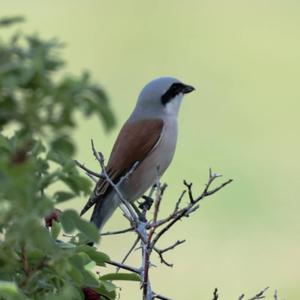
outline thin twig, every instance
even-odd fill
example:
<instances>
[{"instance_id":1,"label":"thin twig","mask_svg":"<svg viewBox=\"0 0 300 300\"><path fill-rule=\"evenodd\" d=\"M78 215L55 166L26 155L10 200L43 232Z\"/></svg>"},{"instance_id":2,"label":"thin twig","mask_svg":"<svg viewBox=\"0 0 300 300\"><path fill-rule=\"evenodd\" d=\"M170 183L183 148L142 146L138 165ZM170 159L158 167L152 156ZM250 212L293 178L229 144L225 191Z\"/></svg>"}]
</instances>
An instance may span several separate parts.
<instances>
[{"instance_id":1,"label":"thin twig","mask_svg":"<svg viewBox=\"0 0 300 300\"><path fill-rule=\"evenodd\" d=\"M206 197L211 195L215 193L233 181L232 179L229 180L223 183L219 186L213 190L209 191L208 190L211 184L214 180L216 178L221 176L217 174L211 174L211 169L210 171L209 180L204 190L200 196L195 199L194 199L192 195L192 191L189 192L190 202L186 207L174 213L167 218L161 222L157 223L156 226L160 226L163 224L168 223L156 236L152 242L153 247L165 232L166 233L177 221L179 221L182 217L186 217L200 207L196 205L199 201L200 201ZM190 189L191 189L191 184L189 184L185 181L185 185Z\"/></svg>"},{"instance_id":2,"label":"thin twig","mask_svg":"<svg viewBox=\"0 0 300 300\"><path fill-rule=\"evenodd\" d=\"M86 172L86 175L90 177L93 181L93 182L97 184L98 180L99 179L97 179L92 175Z\"/></svg>"},{"instance_id":3,"label":"thin twig","mask_svg":"<svg viewBox=\"0 0 300 300\"><path fill-rule=\"evenodd\" d=\"M130 271L134 273L136 273L140 275L141 275L141 270L127 265L123 264L113 261L107 261L106 263L110 265L112 265L118 268L119 268Z\"/></svg>"},{"instance_id":4,"label":"thin twig","mask_svg":"<svg viewBox=\"0 0 300 300\"><path fill-rule=\"evenodd\" d=\"M140 237L138 236L129 250L121 262L123 265L127 259L132 252L133 251L140 240ZM120 268L117 268L117 272L118 272Z\"/></svg>"},{"instance_id":5,"label":"thin twig","mask_svg":"<svg viewBox=\"0 0 300 300\"><path fill-rule=\"evenodd\" d=\"M93 171L86 167L85 166L85 165L76 160L74 160L75 163L78 167L82 169L88 174L98 178L104 178L104 176Z\"/></svg>"},{"instance_id":6,"label":"thin twig","mask_svg":"<svg viewBox=\"0 0 300 300\"><path fill-rule=\"evenodd\" d=\"M184 179L183 183L187 188L188 193L189 197L191 203L195 201L194 200L192 192L192 183L187 183L186 179L185 181Z\"/></svg>"},{"instance_id":7,"label":"thin twig","mask_svg":"<svg viewBox=\"0 0 300 300\"><path fill-rule=\"evenodd\" d=\"M173 214L176 213L179 209L181 202L183 198L186 193L186 190L183 190L176 203L175 208L173 212Z\"/></svg>"},{"instance_id":8,"label":"thin twig","mask_svg":"<svg viewBox=\"0 0 300 300\"><path fill-rule=\"evenodd\" d=\"M100 234L100 236L104 236L113 235L123 234L125 233L134 231L134 229L135 228L131 227L126 229L115 231L111 231L105 232Z\"/></svg>"},{"instance_id":9,"label":"thin twig","mask_svg":"<svg viewBox=\"0 0 300 300\"><path fill-rule=\"evenodd\" d=\"M205 195L205 196L209 196L217 192L223 188L227 185L231 183L232 181L233 183L233 179L230 179L226 181L216 188L212 190L207 192ZM196 201L198 200L197 198Z\"/></svg>"},{"instance_id":10,"label":"thin twig","mask_svg":"<svg viewBox=\"0 0 300 300\"><path fill-rule=\"evenodd\" d=\"M169 300L173 300L172 299L156 293L153 293L153 299Z\"/></svg>"},{"instance_id":11,"label":"thin twig","mask_svg":"<svg viewBox=\"0 0 300 300\"><path fill-rule=\"evenodd\" d=\"M265 298L266 296L264 295L265 293L269 288L270 287L267 287L261 291L251 298L248 299L251 300L256 300Z\"/></svg>"},{"instance_id":12,"label":"thin twig","mask_svg":"<svg viewBox=\"0 0 300 300\"><path fill-rule=\"evenodd\" d=\"M179 240L177 241L173 244L168 247L165 248L160 250L161 253L164 253L168 251L172 250L176 247L184 243L186 240Z\"/></svg>"},{"instance_id":13,"label":"thin twig","mask_svg":"<svg viewBox=\"0 0 300 300\"><path fill-rule=\"evenodd\" d=\"M151 289L151 285L149 279L149 269L151 264L150 260L150 256L153 249L151 246L151 241L155 231L155 227L150 228L149 233L147 233L146 223L142 224L144 225L142 233L144 234L146 239L146 243L142 242L141 246L142 248L142 259L143 279L142 283L143 295L144 300L153 299L153 293ZM162 196L167 186L166 184L161 185L160 182L159 172L159 168L157 169L156 186L156 193L154 209L153 218L153 222L156 223L158 216L160 205L162 198ZM146 215L146 210L145 213Z\"/></svg>"},{"instance_id":14,"label":"thin twig","mask_svg":"<svg viewBox=\"0 0 300 300\"><path fill-rule=\"evenodd\" d=\"M164 249L159 249L156 247L153 248L158 255L159 255L161 263L162 263L168 266L169 267L173 267L173 264L170 263L166 261L163 255L166 252L172 250L186 241L187 240L179 240L175 242L175 243Z\"/></svg>"}]
</instances>

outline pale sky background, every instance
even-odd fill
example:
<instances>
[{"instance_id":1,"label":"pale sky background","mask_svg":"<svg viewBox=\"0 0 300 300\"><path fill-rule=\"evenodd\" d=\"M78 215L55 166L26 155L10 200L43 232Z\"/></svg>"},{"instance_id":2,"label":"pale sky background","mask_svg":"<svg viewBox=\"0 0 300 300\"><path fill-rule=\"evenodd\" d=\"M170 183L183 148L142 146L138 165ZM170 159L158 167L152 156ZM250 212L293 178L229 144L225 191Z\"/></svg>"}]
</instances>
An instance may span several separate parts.
<instances>
[{"instance_id":1,"label":"pale sky background","mask_svg":"<svg viewBox=\"0 0 300 300\"><path fill-rule=\"evenodd\" d=\"M159 265L151 272L153 289L173 299L211 299L214 287L219 287L221 300L236 299L242 292L251 295L270 285L268 299L272 299L274 288L279 290L280 299L300 299L300 254L299 217L300 203L299 156L300 150L299 131L300 91L299 87L300 67L300 2L291 0L215 1L148 1L54 0L0 1L1 16L21 14L27 17L27 24L21 30L28 32L36 31L45 37L57 37L67 45L62 54L67 62L66 71L75 75L86 69L91 71L94 80L106 88L119 123L111 134L105 134L96 118L87 120L78 115L79 125L75 133L78 149L76 158L92 167L97 167L90 150L89 141L93 137L98 148L108 155L119 128L131 111L141 88L150 80L158 76L171 75L195 86L197 91L185 98L180 115L180 131L178 148L172 165L163 179L170 184L164 202L164 213L172 208L182 188L183 178L194 182L195 192L200 191L206 181L209 166L215 171L235 180L231 185L203 203L195 215L177 225L162 243L162 247L184 237L188 241L167 256L175 264L172 269ZM131 244L132 236L128 236L103 238L100 249L109 253L113 259L120 260ZM141 299L138 283L121 284L121 299ZM106 228L119 228L125 223L117 213ZM66 207L81 207L86 199L66 203ZM140 259L136 256L129 261L134 264Z\"/></svg>"}]
</instances>

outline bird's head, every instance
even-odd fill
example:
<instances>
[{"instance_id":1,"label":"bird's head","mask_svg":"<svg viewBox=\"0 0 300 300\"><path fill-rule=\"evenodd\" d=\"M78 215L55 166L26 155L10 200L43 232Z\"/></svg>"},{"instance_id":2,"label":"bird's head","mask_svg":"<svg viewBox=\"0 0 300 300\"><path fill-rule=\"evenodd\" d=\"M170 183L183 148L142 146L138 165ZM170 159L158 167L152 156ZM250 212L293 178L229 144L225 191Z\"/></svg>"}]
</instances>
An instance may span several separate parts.
<instances>
[{"instance_id":1,"label":"bird's head","mask_svg":"<svg viewBox=\"0 0 300 300\"><path fill-rule=\"evenodd\" d=\"M138 98L137 104L135 110L142 114L148 115L152 117L158 117L164 115L172 115L177 116L179 108L184 95L193 91L194 91L194 87L183 83L176 78L168 77L160 77L148 83L142 90Z\"/></svg>"}]
</instances>

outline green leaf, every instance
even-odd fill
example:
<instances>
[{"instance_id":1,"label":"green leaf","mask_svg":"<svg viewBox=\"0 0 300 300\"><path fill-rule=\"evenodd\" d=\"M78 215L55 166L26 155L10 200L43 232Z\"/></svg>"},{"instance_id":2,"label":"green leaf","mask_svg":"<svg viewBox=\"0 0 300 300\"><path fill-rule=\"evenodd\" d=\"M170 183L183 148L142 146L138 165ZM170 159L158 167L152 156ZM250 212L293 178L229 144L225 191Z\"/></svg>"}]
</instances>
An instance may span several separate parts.
<instances>
[{"instance_id":1,"label":"green leaf","mask_svg":"<svg viewBox=\"0 0 300 300\"><path fill-rule=\"evenodd\" d=\"M110 282L103 281L100 288L100 281L94 270L95 265L102 266L109 260L107 255L90 248L78 249L78 245L84 246L85 241L99 241L99 234L95 226L81 219L76 211L68 210L61 214L59 223L53 222L51 229L47 230L42 221L47 213L53 210L53 204L69 200L78 195L88 195L91 190L91 181L80 174L74 163L75 144L72 138L75 129L78 124L78 112L97 117L104 122L104 128L111 128L115 121L105 92L101 86L93 83L88 75L78 76L63 76L63 63L60 53L62 44L55 39L47 40L41 38L36 34L23 34L22 29L10 35L1 35L0 48L0 206L0 279L0 300L8 300L43 299L47 300L62 299L82 300L81 287L92 286L103 289L110 299L115 299L115 286ZM20 17L0 18L0 27L6 26L22 21ZM66 242L59 241L61 230L68 232L78 231ZM30 274L29 279L22 265L22 258L27 257ZM61 185L67 185L68 189L60 189ZM9 138L2 134L8 134Z\"/></svg>"},{"instance_id":2,"label":"green leaf","mask_svg":"<svg viewBox=\"0 0 300 300\"><path fill-rule=\"evenodd\" d=\"M54 198L56 202L56 203L60 203L71 199L75 197L76 196L75 194L70 192L59 191L54 194Z\"/></svg>"},{"instance_id":3,"label":"green leaf","mask_svg":"<svg viewBox=\"0 0 300 300\"><path fill-rule=\"evenodd\" d=\"M71 243L67 243L60 241L58 241L56 242L59 247L63 249L75 249L76 247L77 246Z\"/></svg>"},{"instance_id":4,"label":"green leaf","mask_svg":"<svg viewBox=\"0 0 300 300\"><path fill-rule=\"evenodd\" d=\"M53 220L52 223L51 231L51 235L54 240L56 240L61 230L61 226L60 223Z\"/></svg>"},{"instance_id":5,"label":"green leaf","mask_svg":"<svg viewBox=\"0 0 300 300\"><path fill-rule=\"evenodd\" d=\"M46 251L48 253L52 253L50 252L54 251L55 245L50 235L48 230L36 219L29 219L29 218L22 224L22 228L19 228L18 233L18 234L22 236L19 237L23 239L25 238L28 243L31 247L35 247L42 250L42 251Z\"/></svg>"},{"instance_id":6,"label":"green leaf","mask_svg":"<svg viewBox=\"0 0 300 300\"><path fill-rule=\"evenodd\" d=\"M8 299L15 300L19 299L21 300L22 298L21 294L19 292L18 288L14 282L4 281L0 281L0 299L5 299L10 300ZM5 298L2 298L3 297Z\"/></svg>"},{"instance_id":7,"label":"green leaf","mask_svg":"<svg viewBox=\"0 0 300 300\"><path fill-rule=\"evenodd\" d=\"M0 135L0 149L4 149L8 151L12 150L11 149L11 147L8 139L1 134Z\"/></svg>"},{"instance_id":8,"label":"green leaf","mask_svg":"<svg viewBox=\"0 0 300 300\"><path fill-rule=\"evenodd\" d=\"M109 256L106 254L102 252L96 250L96 248L88 246L89 245L81 245L77 247L77 251L81 251L86 253L98 266L105 266L105 262L109 262L110 260Z\"/></svg>"},{"instance_id":9,"label":"green leaf","mask_svg":"<svg viewBox=\"0 0 300 300\"><path fill-rule=\"evenodd\" d=\"M63 166L65 162L62 156L58 153L54 151L50 150L47 154L47 159L56 163Z\"/></svg>"},{"instance_id":10,"label":"green leaf","mask_svg":"<svg viewBox=\"0 0 300 300\"><path fill-rule=\"evenodd\" d=\"M112 300L116 299L116 290L117 288L112 282L108 281L102 281L101 279L100 283L100 287L99 287L96 289L95 290L102 295L103 295Z\"/></svg>"},{"instance_id":11,"label":"green leaf","mask_svg":"<svg viewBox=\"0 0 300 300\"><path fill-rule=\"evenodd\" d=\"M66 233L70 233L76 229L76 228L82 233L92 242L98 242L99 240L99 234L98 230L95 225L86 221L81 219L78 214L75 210L66 210L61 214L60 218L63 228L64 229Z\"/></svg>"},{"instance_id":12,"label":"green leaf","mask_svg":"<svg viewBox=\"0 0 300 300\"><path fill-rule=\"evenodd\" d=\"M90 193L91 183L89 180L84 177L74 174L73 174L69 176L64 176L60 179L75 193L78 194L82 191L86 195Z\"/></svg>"},{"instance_id":13,"label":"green leaf","mask_svg":"<svg viewBox=\"0 0 300 300\"><path fill-rule=\"evenodd\" d=\"M37 167L38 173L42 174L46 174L49 167L49 165L47 161L43 159L39 158L38 157L36 161L36 165Z\"/></svg>"},{"instance_id":14,"label":"green leaf","mask_svg":"<svg viewBox=\"0 0 300 300\"><path fill-rule=\"evenodd\" d=\"M85 253L83 252L79 252L81 253L76 253L69 258L69 259L72 263L72 264L78 268L82 268L86 265L90 263L91 261L90 257Z\"/></svg>"},{"instance_id":15,"label":"green leaf","mask_svg":"<svg viewBox=\"0 0 300 300\"><path fill-rule=\"evenodd\" d=\"M74 282L80 286L82 286L84 281L83 275L81 271L81 269L79 269L75 266L70 265L68 266L69 270L67 272L70 277L71 277Z\"/></svg>"},{"instance_id":16,"label":"green leaf","mask_svg":"<svg viewBox=\"0 0 300 300\"><path fill-rule=\"evenodd\" d=\"M135 273L108 273L110 274L106 274L100 277L101 280L105 280L114 281L118 280L127 281L140 281L141 279L139 275Z\"/></svg>"},{"instance_id":17,"label":"green leaf","mask_svg":"<svg viewBox=\"0 0 300 300\"><path fill-rule=\"evenodd\" d=\"M36 156L41 153L45 152L46 148L45 147L40 140L36 141L35 141L34 145L31 151L31 155Z\"/></svg>"},{"instance_id":18,"label":"green leaf","mask_svg":"<svg viewBox=\"0 0 300 300\"><path fill-rule=\"evenodd\" d=\"M117 288L116 285L109 281L101 281L101 284L103 284L107 292L108 291L110 293L115 292L116 288Z\"/></svg>"},{"instance_id":19,"label":"green leaf","mask_svg":"<svg viewBox=\"0 0 300 300\"><path fill-rule=\"evenodd\" d=\"M94 224L81 219L77 219L76 222L76 226L82 233L86 235L86 237L92 242L98 243L100 236L99 232L97 228Z\"/></svg>"},{"instance_id":20,"label":"green leaf","mask_svg":"<svg viewBox=\"0 0 300 300\"><path fill-rule=\"evenodd\" d=\"M100 285L100 283L94 274L88 271L84 270L81 271L84 278L84 285L92 288L98 288Z\"/></svg>"},{"instance_id":21,"label":"green leaf","mask_svg":"<svg viewBox=\"0 0 300 300\"><path fill-rule=\"evenodd\" d=\"M76 227L76 221L78 218L79 217L75 210L67 210L63 212L62 213L60 216L60 220L63 228L66 233L70 233L74 231Z\"/></svg>"},{"instance_id":22,"label":"green leaf","mask_svg":"<svg viewBox=\"0 0 300 300\"><path fill-rule=\"evenodd\" d=\"M62 136L58 136L55 140L52 141L51 146L52 150L56 152L61 153L67 156L73 156L75 152L75 147L69 136L65 135L60 135Z\"/></svg>"},{"instance_id":23,"label":"green leaf","mask_svg":"<svg viewBox=\"0 0 300 300\"><path fill-rule=\"evenodd\" d=\"M0 26L10 26L17 23L24 22L25 20L26 19L22 16L16 16L12 17L2 17L0 20Z\"/></svg>"},{"instance_id":24,"label":"green leaf","mask_svg":"<svg viewBox=\"0 0 300 300\"><path fill-rule=\"evenodd\" d=\"M58 178L60 175L60 171L56 170L58 171L54 171L53 173L47 174L41 177L41 178L38 185L38 189L43 190L53 183L58 180Z\"/></svg>"},{"instance_id":25,"label":"green leaf","mask_svg":"<svg viewBox=\"0 0 300 300\"><path fill-rule=\"evenodd\" d=\"M90 261L89 263L85 265L85 269L90 272L93 272L94 271L96 266L97 266L95 262L94 261Z\"/></svg>"},{"instance_id":26,"label":"green leaf","mask_svg":"<svg viewBox=\"0 0 300 300\"><path fill-rule=\"evenodd\" d=\"M70 285L68 285L64 287L63 286L62 290L49 294L47 294L47 297L39 298L37 299L50 300L63 300L67 299L77 300L82 299L81 290L79 287L75 287Z\"/></svg>"}]
</instances>

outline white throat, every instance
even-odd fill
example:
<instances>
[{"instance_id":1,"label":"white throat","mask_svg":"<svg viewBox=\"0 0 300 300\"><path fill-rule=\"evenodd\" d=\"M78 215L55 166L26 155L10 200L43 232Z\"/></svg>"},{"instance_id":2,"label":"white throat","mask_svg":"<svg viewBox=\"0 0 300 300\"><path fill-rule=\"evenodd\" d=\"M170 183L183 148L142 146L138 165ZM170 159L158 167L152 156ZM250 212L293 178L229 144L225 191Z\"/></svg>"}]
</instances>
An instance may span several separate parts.
<instances>
[{"instance_id":1,"label":"white throat","mask_svg":"<svg viewBox=\"0 0 300 300\"><path fill-rule=\"evenodd\" d=\"M178 115L179 109L183 98L183 94L179 94L173 99L169 102L167 103L164 109L165 113L168 115L173 115L175 117L179 116Z\"/></svg>"}]
</instances>

